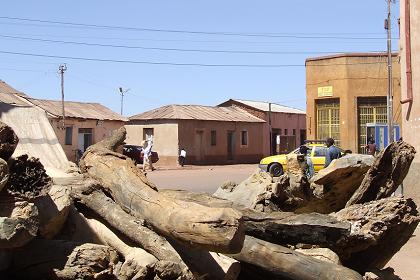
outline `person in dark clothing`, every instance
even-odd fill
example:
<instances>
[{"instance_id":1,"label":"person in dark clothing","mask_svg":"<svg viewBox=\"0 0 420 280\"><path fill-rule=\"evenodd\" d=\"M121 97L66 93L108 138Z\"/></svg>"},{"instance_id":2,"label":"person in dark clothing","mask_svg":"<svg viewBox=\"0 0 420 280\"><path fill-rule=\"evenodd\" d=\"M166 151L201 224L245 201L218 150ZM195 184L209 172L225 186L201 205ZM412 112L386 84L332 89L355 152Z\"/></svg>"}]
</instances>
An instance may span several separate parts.
<instances>
[{"instance_id":1,"label":"person in dark clothing","mask_svg":"<svg viewBox=\"0 0 420 280\"><path fill-rule=\"evenodd\" d=\"M324 167L328 167L331 162L335 159L337 159L341 156L341 152L340 151L334 144L334 139L330 138L327 138L326 140L326 144L328 148L326 155L326 158Z\"/></svg>"},{"instance_id":2,"label":"person in dark clothing","mask_svg":"<svg viewBox=\"0 0 420 280\"><path fill-rule=\"evenodd\" d=\"M373 138L369 138L368 144L366 145L365 149L367 150L369 155L375 156L377 149L377 147Z\"/></svg>"},{"instance_id":3,"label":"person in dark clothing","mask_svg":"<svg viewBox=\"0 0 420 280\"><path fill-rule=\"evenodd\" d=\"M307 167L305 171L306 175L308 179L312 177L314 174L314 168L310 155L311 154L307 152L311 150L307 147L308 146L303 145L299 147L299 153L304 155L306 160Z\"/></svg>"}]
</instances>

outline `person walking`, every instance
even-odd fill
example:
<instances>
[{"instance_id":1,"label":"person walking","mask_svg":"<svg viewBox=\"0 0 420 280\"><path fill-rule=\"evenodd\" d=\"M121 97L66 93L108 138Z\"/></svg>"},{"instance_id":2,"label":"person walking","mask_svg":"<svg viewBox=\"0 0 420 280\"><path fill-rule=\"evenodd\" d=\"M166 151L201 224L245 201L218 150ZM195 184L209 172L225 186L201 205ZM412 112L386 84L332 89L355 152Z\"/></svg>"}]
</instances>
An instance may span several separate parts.
<instances>
[{"instance_id":1,"label":"person walking","mask_svg":"<svg viewBox=\"0 0 420 280\"><path fill-rule=\"evenodd\" d=\"M327 138L326 140L326 144L328 148L326 155L326 158L324 168L328 167L333 160L341 157L341 153L339 149L334 145L334 139L331 138Z\"/></svg>"},{"instance_id":2,"label":"person walking","mask_svg":"<svg viewBox=\"0 0 420 280\"><path fill-rule=\"evenodd\" d=\"M151 155L152 155L153 139L149 138L150 139L146 140L143 146L143 171L145 172L147 168L148 166L152 172L154 169L153 167Z\"/></svg>"},{"instance_id":3,"label":"person walking","mask_svg":"<svg viewBox=\"0 0 420 280\"><path fill-rule=\"evenodd\" d=\"M368 143L365 148L367 151L369 155L375 156L377 149L377 147L373 138L371 137L370 136Z\"/></svg>"},{"instance_id":4,"label":"person walking","mask_svg":"<svg viewBox=\"0 0 420 280\"><path fill-rule=\"evenodd\" d=\"M299 148L299 152L305 156L307 167L305 171L307 178L310 179L314 174L314 168L313 163L311 159L310 154L307 152L311 150L305 145L301 145Z\"/></svg>"},{"instance_id":5,"label":"person walking","mask_svg":"<svg viewBox=\"0 0 420 280\"><path fill-rule=\"evenodd\" d=\"M186 157L186 152L184 148L181 148L179 158L179 164L183 167L185 163Z\"/></svg>"}]
</instances>

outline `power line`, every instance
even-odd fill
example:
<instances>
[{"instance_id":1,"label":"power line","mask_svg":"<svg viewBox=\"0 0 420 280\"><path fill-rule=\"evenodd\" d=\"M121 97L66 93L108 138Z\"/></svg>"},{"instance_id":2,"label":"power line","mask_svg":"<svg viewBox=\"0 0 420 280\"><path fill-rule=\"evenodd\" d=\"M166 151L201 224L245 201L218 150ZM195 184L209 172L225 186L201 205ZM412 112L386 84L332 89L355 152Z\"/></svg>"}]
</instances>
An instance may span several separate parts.
<instances>
[{"instance_id":1,"label":"power line","mask_svg":"<svg viewBox=\"0 0 420 280\"><path fill-rule=\"evenodd\" d=\"M165 39L147 38L143 38L111 37L87 36L73 35L51 34L37 34L29 33L31 34L19 33L12 34L7 34L4 36L33 36L42 37L49 36L47 37L76 38L106 40L142 41L165 42L172 42L207 43L217 43L240 44L287 44L304 43L308 42L300 40L298 41L253 41L235 40L237 41L229 40L207 40L185 39ZM361 44L368 44L368 42L357 42L353 41L352 43ZM324 43L329 41L317 42L311 41L311 43ZM398 40L397 35L392 40Z\"/></svg>"},{"instance_id":2,"label":"power line","mask_svg":"<svg viewBox=\"0 0 420 280\"><path fill-rule=\"evenodd\" d=\"M361 40L381 40L386 39L383 37L357 37L331 36L321 35L323 36L305 35L286 34L276 33L253 33L231 32L198 31L188 30L163 29L155 28L130 27L126 26L101 25L95 24L90 24L70 22L57 21L34 19L14 17L0 16L0 19L14 20L17 21L32 22L45 23L49 24L58 25L78 27L107 29L136 31L157 32L172 33L193 34L230 36L251 37L281 38L290 38L313 39L338 39Z\"/></svg>"},{"instance_id":3,"label":"power line","mask_svg":"<svg viewBox=\"0 0 420 280\"><path fill-rule=\"evenodd\" d=\"M178 63L170 62L148 61L121 60L111 59L90 58L86 57L60 56L56 55L52 55L29 53L16 52L4 51L0 50L0 53L5 54L39 57L65 59L85 61L107 62L118 63L140 64L159 65L182 66L214 67L232 67L265 68L273 68L296 67L310 67L329 66L352 65L363 65L382 64L386 62L376 62L354 63L330 64L304 65L306 64L215 64L193 63Z\"/></svg>"},{"instance_id":4,"label":"power line","mask_svg":"<svg viewBox=\"0 0 420 280\"><path fill-rule=\"evenodd\" d=\"M106 44L94 43L82 42L70 41L56 40L36 38L16 36L4 35L0 35L0 37L4 38L24 40L34 41L41 42L56 43L77 45L90 46L108 47L115 48L136 49L149 50L168 51L189 52L212 53L220 53L243 54L270 54L274 55L283 54L322 54L341 53L345 53L348 51L334 51L336 52L328 51L259 51L237 50L221 50L199 49L168 48L154 47L136 46L122 45ZM367 51L369 52L376 53L381 51Z\"/></svg>"}]
</instances>

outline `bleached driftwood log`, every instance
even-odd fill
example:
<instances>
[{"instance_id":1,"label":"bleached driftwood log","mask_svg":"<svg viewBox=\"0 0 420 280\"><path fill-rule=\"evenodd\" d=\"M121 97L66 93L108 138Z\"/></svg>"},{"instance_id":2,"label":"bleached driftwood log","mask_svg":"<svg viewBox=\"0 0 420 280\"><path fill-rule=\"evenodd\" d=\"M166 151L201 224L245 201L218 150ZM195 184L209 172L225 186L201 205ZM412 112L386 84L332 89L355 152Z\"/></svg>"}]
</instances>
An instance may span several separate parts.
<instances>
[{"instance_id":1,"label":"bleached driftwood log","mask_svg":"<svg viewBox=\"0 0 420 280\"><path fill-rule=\"evenodd\" d=\"M171 200L159 194L152 186L138 168L134 165L133 161L120 154L112 152L123 143L126 133L125 128L114 131L111 137L88 148L83 157L80 164L82 171L94 179L98 180L116 201L120 205L128 212L143 218L159 233L185 243L190 246L199 247L206 250L224 253L232 253L240 251L244 238L243 222L240 213L230 208L217 208L209 210L208 208L198 204Z\"/></svg>"},{"instance_id":2,"label":"bleached driftwood log","mask_svg":"<svg viewBox=\"0 0 420 280\"><path fill-rule=\"evenodd\" d=\"M346 205L347 207L354 204L359 204L388 197L400 186L407 174L416 152L413 146L403 141L399 141L397 142L393 142L389 145L377 156L373 165L368 171L363 180L360 186L348 201Z\"/></svg>"},{"instance_id":3,"label":"bleached driftwood log","mask_svg":"<svg viewBox=\"0 0 420 280\"><path fill-rule=\"evenodd\" d=\"M363 271L367 268L382 268L391 258L410 238L419 223L420 219L416 204L410 199L396 196L361 204L357 204L343 209L331 215L341 221L346 221L352 223L352 230L350 235L340 240L332 249L339 254L343 264L359 271Z\"/></svg>"},{"instance_id":4,"label":"bleached driftwood log","mask_svg":"<svg viewBox=\"0 0 420 280\"><path fill-rule=\"evenodd\" d=\"M182 190L161 190L161 193L170 198L198 203L210 207L232 207L241 212L243 216L246 234L270 242L278 244L289 244L293 245L299 243L315 244L323 246L333 246L340 238L350 235L350 223L338 220L330 216L317 213L297 214L290 212L273 212L269 213L254 211L240 206L230 201L218 198L205 193L195 193Z\"/></svg>"},{"instance_id":5,"label":"bleached driftwood log","mask_svg":"<svg viewBox=\"0 0 420 280\"><path fill-rule=\"evenodd\" d=\"M39 223L38 209L33 205L35 204L20 200L8 195L0 196L0 249L21 247L31 241L37 234Z\"/></svg>"},{"instance_id":6,"label":"bleached driftwood log","mask_svg":"<svg viewBox=\"0 0 420 280\"><path fill-rule=\"evenodd\" d=\"M354 279L361 280L362 276L358 273L346 267L331 263L322 261L305 255L282 246L270 243L248 236L246 236L243 248L240 253L230 255L241 262L244 268L247 264L251 264L251 269L256 270L260 278L255 278L255 275L241 275L241 279L283 279L306 280L330 279L339 280L352 280Z\"/></svg>"},{"instance_id":7,"label":"bleached driftwood log","mask_svg":"<svg viewBox=\"0 0 420 280\"><path fill-rule=\"evenodd\" d=\"M8 272L10 279L15 279L16 276L19 279L55 279L64 280L79 279L113 279L113 269L118 262L118 255L115 250L107 246L87 243L85 244L74 242L59 240L49 240L37 239L23 247L14 250L13 263Z\"/></svg>"},{"instance_id":8,"label":"bleached driftwood log","mask_svg":"<svg viewBox=\"0 0 420 280\"><path fill-rule=\"evenodd\" d=\"M183 279L236 279L240 269L240 265L237 261L219 254L189 247L172 239L168 241L163 237L148 228L144 226L144 221L125 212L114 202L102 192L99 190L97 182L92 180L83 182L79 185L73 185L73 196L75 197L77 204L81 204L92 210L113 227L160 260L170 261L177 264L178 267L172 265L171 269L183 277Z\"/></svg>"}]
</instances>

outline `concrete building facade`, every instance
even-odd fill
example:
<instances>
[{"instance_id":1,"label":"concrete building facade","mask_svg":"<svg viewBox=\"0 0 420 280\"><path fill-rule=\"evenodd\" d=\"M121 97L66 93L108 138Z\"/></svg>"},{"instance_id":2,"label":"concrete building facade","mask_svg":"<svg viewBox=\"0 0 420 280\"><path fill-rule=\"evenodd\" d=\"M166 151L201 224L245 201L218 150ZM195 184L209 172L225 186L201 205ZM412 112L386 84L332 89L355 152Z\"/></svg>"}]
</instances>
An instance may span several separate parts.
<instances>
[{"instance_id":1,"label":"concrete building facade","mask_svg":"<svg viewBox=\"0 0 420 280\"><path fill-rule=\"evenodd\" d=\"M388 90L387 57L385 53L374 54L370 53L351 53L306 59L306 63L307 119L306 117L308 139L324 139L331 137L335 139L337 144L344 149L349 149L354 152L365 153L364 148L370 135L366 132L366 123L387 124L387 94ZM398 55L393 54L393 74L394 112L393 121L401 127L401 107L400 68Z\"/></svg>"},{"instance_id":2,"label":"concrete building facade","mask_svg":"<svg viewBox=\"0 0 420 280\"><path fill-rule=\"evenodd\" d=\"M274 103L253 101L236 99L230 99L217 106L234 106L242 109L259 118L264 120L262 138L264 156L276 154L287 153L293 150L302 144L303 144L306 139L306 112L298 109Z\"/></svg>"},{"instance_id":3,"label":"concrete building facade","mask_svg":"<svg viewBox=\"0 0 420 280\"><path fill-rule=\"evenodd\" d=\"M131 120L126 124L127 134L126 144L140 145L142 141L148 137L153 136L154 142L153 150L159 153L159 165L178 165L178 157L181 147L187 151L186 164L223 164L246 163L257 163L263 156L263 143L261 137L264 121L239 108L228 107L224 108L194 105L168 105L128 118Z\"/></svg>"},{"instance_id":4,"label":"concrete building facade","mask_svg":"<svg viewBox=\"0 0 420 280\"><path fill-rule=\"evenodd\" d=\"M401 87L403 103L402 108L403 139L415 147L417 153L412 164L409 172L404 182L404 195L414 198L418 205L420 202L420 190L418 186L420 179L420 139L419 135L420 131L420 0L405 0L400 2L400 36L401 76Z\"/></svg>"}]
</instances>

